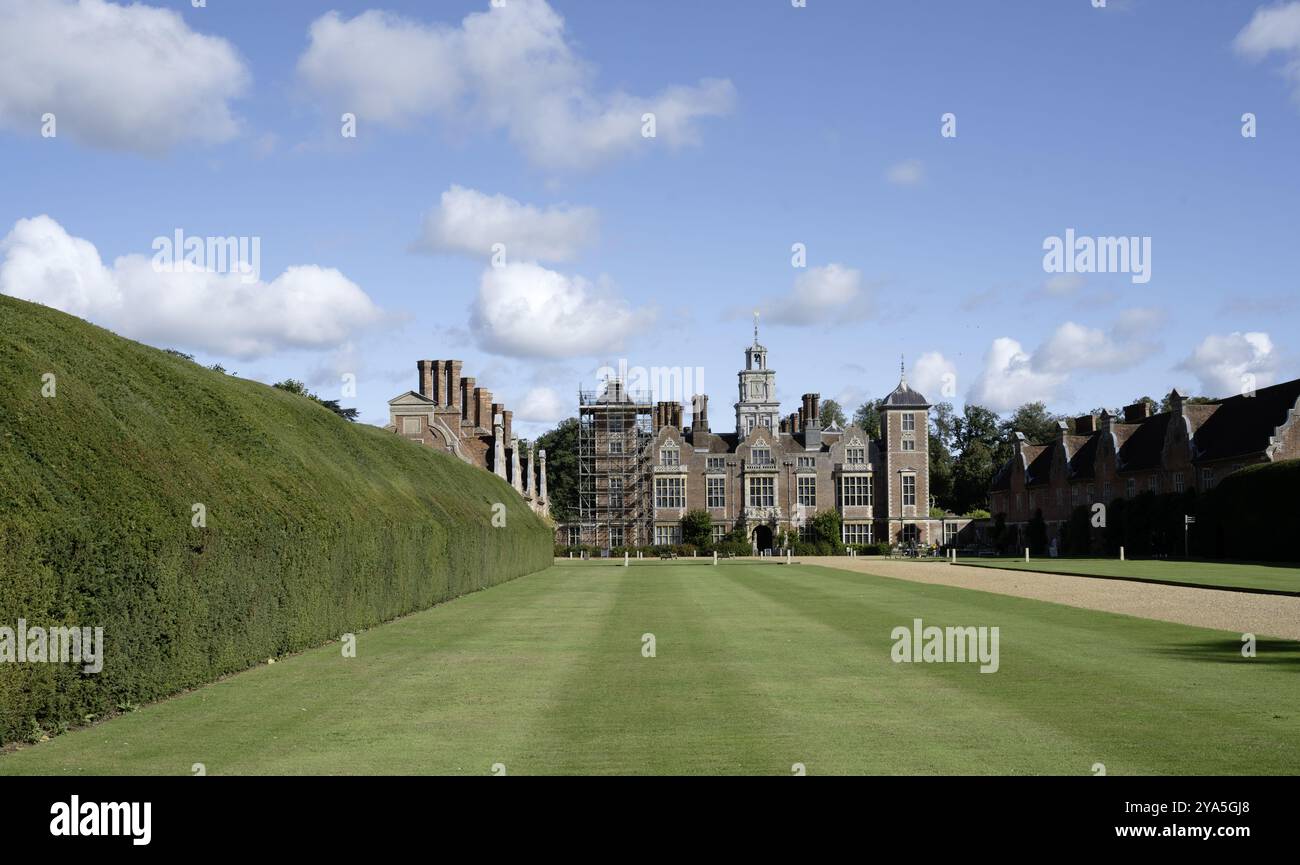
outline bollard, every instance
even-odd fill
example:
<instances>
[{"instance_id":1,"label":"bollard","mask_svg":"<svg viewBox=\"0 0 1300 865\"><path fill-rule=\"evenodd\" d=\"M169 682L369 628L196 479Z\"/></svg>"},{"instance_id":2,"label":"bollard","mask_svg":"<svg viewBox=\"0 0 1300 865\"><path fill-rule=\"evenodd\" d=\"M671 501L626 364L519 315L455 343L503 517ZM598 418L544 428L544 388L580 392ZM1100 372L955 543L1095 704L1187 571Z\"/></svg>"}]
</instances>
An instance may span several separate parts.
<instances>
[{"instance_id":1,"label":"bollard","mask_svg":"<svg viewBox=\"0 0 1300 865\"><path fill-rule=\"evenodd\" d=\"M716 550L713 553L713 565L717 567L718 561L718 554Z\"/></svg>"},{"instance_id":2,"label":"bollard","mask_svg":"<svg viewBox=\"0 0 1300 865\"><path fill-rule=\"evenodd\" d=\"M1024 560L1027 564L1030 560L1030 552L1029 548L1024 548Z\"/></svg>"},{"instance_id":3,"label":"bollard","mask_svg":"<svg viewBox=\"0 0 1300 865\"><path fill-rule=\"evenodd\" d=\"M786 564L788 565L792 564L792 555L791 550L787 547L787 560Z\"/></svg>"},{"instance_id":4,"label":"bollard","mask_svg":"<svg viewBox=\"0 0 1300 865\"><path fill-rule=\"evenodd\" d=\"M1122 545L1120 548L1120 560L1121 562L1125 561L1125 550Z\"/></svg>"},{"instance_id":5,"label":"bollard","mask_svg":"<svg viewBox=\"0 0 1300 865\"><path fill-rule=\"evenodd\" d=\"M625 549L625 553L624 568L629 567L629 553Z\"/></svg>"}]
</instances>

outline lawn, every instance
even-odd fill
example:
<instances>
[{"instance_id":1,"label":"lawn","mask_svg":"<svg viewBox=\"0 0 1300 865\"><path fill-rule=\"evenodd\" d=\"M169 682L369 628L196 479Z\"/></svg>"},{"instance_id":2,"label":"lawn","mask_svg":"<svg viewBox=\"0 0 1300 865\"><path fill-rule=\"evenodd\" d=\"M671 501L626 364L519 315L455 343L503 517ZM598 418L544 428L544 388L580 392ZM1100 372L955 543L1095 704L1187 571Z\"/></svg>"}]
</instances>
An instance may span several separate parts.
<instances>
[{"instance_id":1,"label":"lawn","mask_svg":"<svg viewBox=\"0 0 1300 865\"><path fill-rule=\"evenodd\" d=\"M1101 577L1273 593L1300 594L1300 566L1199 561L1139 560L1120 561L1116 559L1032 558L1028 564L1021 558L960 559L962 565L1003 568L1089 577Z\"/></svg>"},{"instance_id":2,"label":"lawn","mask_svg":"<svg viewBox=\"0 0 1300 865\"><path fill-rule=\"evenodd\" d=\"M1257 659L1241 658L1239 636L1005 596L810 566L641 562L627 569L604 563L562 564L357 635L357 658L344 658L338 643L283 659L156 705L0 757L0 774L127 773L187 774L200 762L209 774L384 773L490 774L496 763L508 774L575 773L790 774L797 763L810 773L1037 773L1087 775L1101 762L1109 773L1300 773L1300 645L1262 641ZM1000 670L984 675L974 663L893 663L891 630L918 617L928 625L1000 627ZM655 636L655 657L642 656L645 634Z\"/></svg>"}]
</instances>

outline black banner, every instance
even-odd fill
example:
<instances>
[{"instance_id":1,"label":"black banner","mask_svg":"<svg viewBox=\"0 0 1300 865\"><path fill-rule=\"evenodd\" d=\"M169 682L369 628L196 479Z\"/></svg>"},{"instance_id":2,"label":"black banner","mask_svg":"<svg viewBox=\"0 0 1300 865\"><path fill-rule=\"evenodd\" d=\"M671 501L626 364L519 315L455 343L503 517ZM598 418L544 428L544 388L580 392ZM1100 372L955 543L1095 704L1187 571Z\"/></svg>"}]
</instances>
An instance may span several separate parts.
<instances>
[{"instance_id":1,"label":"black banner","mask_svg":"<svg viewBox=\"0 0 1300 865\"><path fill-rule=\"evenodd\" d=\"M634 833L639 840L623 852L637 857L656 845L703 844L770 851L774 845L801 847L839 841L907 840L954 847L995 842L1000 848L1040 849L1045 841L1057 849L1103 841L1159 849L1161 842L1196 843L1219 854L1258 839L1275 845L1295 838L1300 782L1293 778L888 778L417 778L11 778L0 780L5 849L112 851L124 855L273 850L332 853L438 842L438 847L457 839L506 849L517 844L536 853L542 840L566 838L578 846L613 833Z\"/></svg>"}]
</instances>

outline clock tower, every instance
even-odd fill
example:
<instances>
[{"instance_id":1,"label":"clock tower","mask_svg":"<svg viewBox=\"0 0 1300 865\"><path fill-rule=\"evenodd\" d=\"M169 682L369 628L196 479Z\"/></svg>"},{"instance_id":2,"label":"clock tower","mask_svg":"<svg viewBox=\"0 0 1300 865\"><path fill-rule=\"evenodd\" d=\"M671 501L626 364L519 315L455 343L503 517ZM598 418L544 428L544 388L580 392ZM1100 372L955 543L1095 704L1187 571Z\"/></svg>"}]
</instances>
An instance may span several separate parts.
<instances>
[{"instance_id":1,"label":"clock tower","mask_svg":"<svg viewBox=\"0 0 1300 865\"><path fill-rule=\"evenodd\" d=\"M758 313L755 313L754 342L745 352L746 359L745 368L738 373L739 383L739 400L736 404L736 430L738 438L743 439L756 428L764 428L774 431L778 429L780 405L776 397L775 372L767 367L767 349L760 344L758 336Z\"/></svg>"}]
</instances>

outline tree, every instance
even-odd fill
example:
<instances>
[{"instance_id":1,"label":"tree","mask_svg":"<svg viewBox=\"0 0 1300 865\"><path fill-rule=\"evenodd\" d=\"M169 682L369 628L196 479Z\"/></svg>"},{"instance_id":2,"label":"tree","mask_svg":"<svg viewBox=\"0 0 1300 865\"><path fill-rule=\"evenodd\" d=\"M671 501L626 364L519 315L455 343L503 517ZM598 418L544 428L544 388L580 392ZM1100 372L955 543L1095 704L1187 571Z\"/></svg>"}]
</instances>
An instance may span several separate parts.
<instances>
[{"instance_id":1,"label":"tree","mask_svg":"<svg viewBox=\"0 0 1300 865\"><path fill-rule=\"evenodd\" d=\"M955 440L955 416L953 407L950 403L945 402L934 405L930 420L928 459L929 463L930 491L935 501L941 508L950 509L955 506L954 495L954 457L951 449Z\"/></svg>"},{"instance_id":2,"label":"tree","mask_svg":"<svg viewBox=\"0 0 1300 865\"><path fill-rule=\"evenodd\" d=\"M810 535L810 542L818 554L831 554L838 555L843 553L842 530L842 520L839 511L834 509L828 509L817 512L809 521Z\"/></svg>"},{"instance_id":3,"label":"tree","mask_svg":"<svg viewBox=\"0 0 1300 865\"><path fill-rule=\"evenodd\" d=\"M1002 437L1008 441L1014 432L1023 432L1029 441L1035 443L1042 443L1054 440L1059 430L1058 423L1064 417L1047 412L1044 402L1031 402L1021 406L1001 425Z\"/></svg>"},{"instance_id":4,"label":"tree","mask_svg":"<svg viewBox=\"0 0 1300 865\"><path fill-rule=\"evenodd\" d=\"M861 405L854 414L853 423L865 431L869 437L878 439L881 433L880 410L883 400L877 400L873 401L869 400Z\"/></svg>"},{"instance_id":5,"label":"tree","mask_svg":"<svg viewBox=\"0 0 1300 865\"><path fill-rule=\"evenodd\" d=\"M820 422L823 428L830 426L832 423L836 424L841 428L847 425L844 412L840 405L834 400L828 399L821 403L819 410L819 416Z\"/></svg>"},{"instance_id":6,"label":"tree","mask_svg":"<svg viewBox=\"0 0 1300 865\"><path fill-rule=\"evenodd\" d=\"M287 379L281 382L275 383L272 387L305 397L321 405L349 422L355 422L360 412L354 408L342 408L337 400L324 400L310 391L303 382L293 379Z\"/></svg>"},{"instance_id":7,"label":"tree","mask_svg":"<svg viewBox=\"0 0 1300 865\"><path fill-rule=\"evenodd\" d=\"M576 518L578 509L578 445L579 425L577 419L569 418L562 421L553 429L537 438L537 447L545 450L547 455L547 470L548 492L552 517L560 522L569 522Z\"/></svg>"},{"instance_id":8,"label":"tree","mask_svg":"<svg viewBox=\"0 0 1300 865\"><path fill-rule=\"evenodd\" d=\"M712 517L707 510L698 509L689 511L681 518L680 523L682 530L683 542L699 549L706 550L712 547Z\"/></svg>"},{"instance_id":9,"label":"tree","mask_svg":"<svg viewBox=\"0 0 1300 865\"><path fill-rule=\"evenodd\" d=\"M995 472L1001 467L1002 462L995 461L992 450L983 440L972 440L955 460L953 470L953 510L959 513L965 513L977 508L987 508L989 487Z\"/></svg>"}]
</instances>

